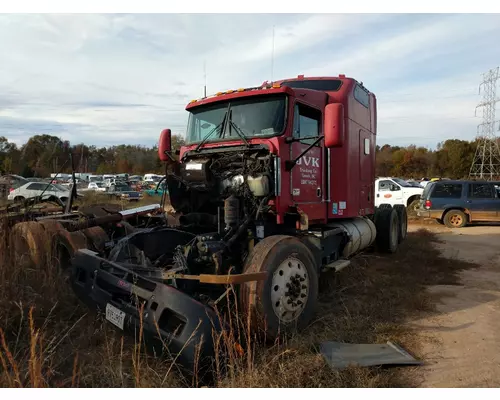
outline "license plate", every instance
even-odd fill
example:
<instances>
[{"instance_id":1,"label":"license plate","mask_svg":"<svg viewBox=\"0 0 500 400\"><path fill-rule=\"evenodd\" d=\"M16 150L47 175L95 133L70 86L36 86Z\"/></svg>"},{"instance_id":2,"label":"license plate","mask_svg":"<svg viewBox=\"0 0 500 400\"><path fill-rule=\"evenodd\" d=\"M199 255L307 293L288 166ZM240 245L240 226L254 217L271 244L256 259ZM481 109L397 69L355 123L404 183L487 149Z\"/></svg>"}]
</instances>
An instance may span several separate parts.
<instances>
[{"instance_id":1,"label":"license plate","mask_svg":"<svg viewBox=\"0 0 500 400\"><path fill-rule=\"evenodd\" d=\"M124 327L125 313L112 305L108 303L106 307L106 319L113 324L119 328L123 330Z\"/></svg>"}]
</instances>

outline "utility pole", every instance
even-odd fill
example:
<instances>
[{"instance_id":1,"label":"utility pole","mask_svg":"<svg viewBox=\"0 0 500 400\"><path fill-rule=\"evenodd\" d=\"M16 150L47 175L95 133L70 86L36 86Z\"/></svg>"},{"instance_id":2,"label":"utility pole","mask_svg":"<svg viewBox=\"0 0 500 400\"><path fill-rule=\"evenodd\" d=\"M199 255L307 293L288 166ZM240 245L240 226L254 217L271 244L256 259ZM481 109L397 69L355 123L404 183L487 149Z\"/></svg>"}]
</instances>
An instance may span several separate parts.
<instances>
[{"instance_id":1,"label":"utility pole","mask_svg":"<svg viewBox=\"0 0 500 400\"><path fill-rule=\"evenodd\" d=\"M479 87L479 94L483 88L483 99L476 107L476 112L478 107L483 107L483 121L477 128L477 136L478 146L471 167L469 175L470 179L475 179L492 180L500 178L500 150L497 138L495 134L495 126L499 122L495 120L495 109L496 103L500 101L496 96L496 88L499 77L499 66L483 74L483 80Z\"/></svg>"}]
</instances>

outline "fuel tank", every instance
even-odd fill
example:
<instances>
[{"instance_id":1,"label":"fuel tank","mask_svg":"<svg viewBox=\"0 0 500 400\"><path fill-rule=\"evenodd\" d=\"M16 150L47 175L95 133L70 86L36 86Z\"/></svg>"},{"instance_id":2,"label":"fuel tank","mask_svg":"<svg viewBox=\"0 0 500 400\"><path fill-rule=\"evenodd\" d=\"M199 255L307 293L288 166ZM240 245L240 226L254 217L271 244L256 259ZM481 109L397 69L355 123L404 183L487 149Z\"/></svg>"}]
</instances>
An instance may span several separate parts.
<instances>
[{"instance_id":1,"label":"fuel tank","mask_svg":"<svg viewBox=\"0 0 500 400\"><path fill-rule=\"evenodd\" d=\"M370 246L374 243L376 236L376 228L374 223L369 219L365 217L358 217L356 218L337 221L328 224L329 227L338 227L343 229L348 235L349 241L344 248L342 256L347 258L361 251Z\"/></svg>"}]
</instances>

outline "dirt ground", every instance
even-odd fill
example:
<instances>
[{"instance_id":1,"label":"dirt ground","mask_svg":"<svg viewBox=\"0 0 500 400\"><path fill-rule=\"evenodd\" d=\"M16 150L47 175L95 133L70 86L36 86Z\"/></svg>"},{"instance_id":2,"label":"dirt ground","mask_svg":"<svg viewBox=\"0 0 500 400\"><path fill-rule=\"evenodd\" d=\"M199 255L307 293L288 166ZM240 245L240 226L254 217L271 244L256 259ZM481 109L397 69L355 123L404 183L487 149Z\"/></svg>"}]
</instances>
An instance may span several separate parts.
<instances>
[{"instance_id":1,"label":"dirt ground","mask_svg":"<svg viewBox=\"0 0 500 400\"><path fill-rule=\"evenodd\" d=\"M424 335L423 353L426 365L420 369L419 387L500 387L500 226L474 226L451 230L441 226L429 225L425 228L438 233L438 238L444 242L437 245L447 258L461 259L479 264L479 268L465 270L460 273L461 285L453 286L441 285L428 288L436 297L438 314L413 322L414 328ZM409 226L409 230L417 230L420 226Z\"/></svg>"}]
</instances>

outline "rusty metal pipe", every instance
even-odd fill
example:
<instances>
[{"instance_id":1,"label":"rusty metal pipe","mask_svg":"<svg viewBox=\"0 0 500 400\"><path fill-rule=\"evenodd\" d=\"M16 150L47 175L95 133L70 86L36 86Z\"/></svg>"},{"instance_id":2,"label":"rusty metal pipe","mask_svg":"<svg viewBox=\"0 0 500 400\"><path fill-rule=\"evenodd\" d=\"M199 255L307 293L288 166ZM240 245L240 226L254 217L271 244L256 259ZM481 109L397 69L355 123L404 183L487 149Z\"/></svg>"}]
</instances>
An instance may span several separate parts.
<instances>
[{"instance_id":1,"label":"rusty metal pipe","mask_svg":"<svg viewBox=\"0 0 500 400\"><path fill-rule=\"evenodd\" d=\"M68 225L66 229L70 232L73 232L85 229L110 223L117 223L123 220L123 216L118 213L116 214L112 214L100 217L90 218L86 220L74 223Z\"/></svg>"}]
</instances>

